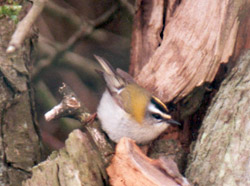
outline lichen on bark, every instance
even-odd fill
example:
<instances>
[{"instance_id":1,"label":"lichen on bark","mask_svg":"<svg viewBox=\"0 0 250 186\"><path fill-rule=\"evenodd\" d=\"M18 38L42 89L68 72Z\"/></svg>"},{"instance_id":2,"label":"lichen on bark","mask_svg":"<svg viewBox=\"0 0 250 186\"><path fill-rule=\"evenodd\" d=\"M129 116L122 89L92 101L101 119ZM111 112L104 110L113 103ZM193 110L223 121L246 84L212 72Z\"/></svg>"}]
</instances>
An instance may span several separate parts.
<instances>
[{"instance_id":1,"label":"lichen on bark","mask_svg":"<svg viewBox=\"0 0 250 186\"><path fill-rule=\"evenodd\" d=\"M250 140L249 136L250 130L250 109L249 105L250 101L250 49L238 60L236 65L227 78L223 82L209 109L201 127L200 132L190 159L188 168L186 172L187 177L194 183L196 183L201 186L212 185L250 185L250 147L249 149Z\"/></svg>"}]
</instances>

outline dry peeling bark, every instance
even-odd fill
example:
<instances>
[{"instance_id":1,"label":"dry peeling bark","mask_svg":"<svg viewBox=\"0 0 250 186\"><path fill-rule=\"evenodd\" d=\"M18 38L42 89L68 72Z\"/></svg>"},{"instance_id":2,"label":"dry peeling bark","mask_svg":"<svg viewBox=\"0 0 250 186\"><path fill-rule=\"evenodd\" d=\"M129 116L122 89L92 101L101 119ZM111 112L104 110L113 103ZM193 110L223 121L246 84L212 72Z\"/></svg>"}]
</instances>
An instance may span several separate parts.
<instances>
[{"instance_id":1,"label":"dry peeling bark","mask_svg":"<svg viewBox=\"0 0 250 186\"><path fill-rule=\"evenodd\" d=\"M229 75L222 83L220 89L214 99L203 122L198 139L193 150L186 174L189 179L200 186L208 186L212 185L219 186L223 185L232 186L241 186L250 185L250 150L249 146L250 142L250 106L249 108L250 99L250 49L238 61L236 66Z\"/></svg>"},{"instance_id":2,"label":"dry peeling bark","mask_svg":"<svg viewBox=\"0 0 250 186\"><path fill-rule=\"evenodd\" d=\"M108 182L107 175L105 171L105 167L103 161L99 152L95 149L89 136L85 133L83 133L79 130L74 130L69 136L65 144L66 146L58 152L54 152L47 160L34 167L32 172L33 174L31 179L26 180L23 184L23 186L47 186L51 185L56 186L83 186L81 185L99 186L106 185Z\"/></svg>"},{"instance_id":3,"label":"dry peeling bark","mask_svg":"<svg viewBox=\"0 0 250 186\"><path fill-rule=\"evenodd\" d=\"M110 184L114 186L142 186L140 185L149 186L156 186L160 185L173 186L190 186L189 181L181 175L179 171L176 163L171 158L161 157L157 160L148 158L140 149L135 143L134 141L128 138L124 137L119 142L116 147L116 151L114 156L111 162L111 164L107 169L108 174L110 178Z\"/></svg>"},{"instance_id":4,"label":"dry peeling bark","mask_svg":"<svg viewBox=\"0 0 250 186\"><path fill-rule=\"evenodd\" d=\"M30 83L31 54L32 49L30 37L27 39L19 51L8 56L5 51L12 35L16 27L16 25L13 20L6 16L2 16L0 19L0 91L0 135L0 185L20 185L21 181L32 175L30 173L31 168L41 160L41 149L39 137L35 120L34 105ZM23 3L23 14L27 8Z\"/></svg>"},{"instance_id":5,"label":"dry peeling bark","mask_svg":"<svg viewBox=\"0 0 250 186\"><path fill-rule=\"evenodd\" d=\"M152 91L161 98L164 102L175 101L179 100L188 94L196 87L203 85L204 82L212 82L221 64L227 63L232 56L237 57L242 48L250 48L250 38L249 34L250 26L249 16L250 6L250 2L247 0L236 1L232 0L217 0L199 1L195 0L181 1L171 1L157 0L155 1L141 0L137 2L137 9L135 17L132 39L131 58L131 66L130 71L134 76L137 82L148 89ZM166 19L164 23L164 16ZM162 32L162 38L160 37Z\"/></svg>"}]
</instances>

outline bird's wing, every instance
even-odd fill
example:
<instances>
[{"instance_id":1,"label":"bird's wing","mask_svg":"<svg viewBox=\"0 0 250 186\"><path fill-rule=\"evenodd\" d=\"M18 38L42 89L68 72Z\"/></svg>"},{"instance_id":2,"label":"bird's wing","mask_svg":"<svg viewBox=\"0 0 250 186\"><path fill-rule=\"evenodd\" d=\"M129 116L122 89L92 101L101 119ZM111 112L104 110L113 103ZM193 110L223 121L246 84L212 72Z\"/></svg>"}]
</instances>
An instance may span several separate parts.
<instances>
[{"instance_id":1,"label":"bird's wing","mask_svg":"<svg viewBox=\"0 0 250 186\"><path fill-rule=\"evenodd\" d=\"M136 84L132 76L126 72L119 68L118 67L116 71L117 73L117 74L121 76L125 81L129 83L133 83Z\"/></svg>"},{"instance_id":2,"label":"bird's wing","mask_svg":"<svg viewBox=\"0 0 250 186\"><path fill-rule=\"evenodd\" d=\"M107 85L107 87L111 94L119 94L120 92L124 87L126 83L117 73L110 64L109 62L102 58L96 55L94 55L94 56L102 67L104 71L101 71L97 70L103 77Z\"/></svg>"}]
</instances>

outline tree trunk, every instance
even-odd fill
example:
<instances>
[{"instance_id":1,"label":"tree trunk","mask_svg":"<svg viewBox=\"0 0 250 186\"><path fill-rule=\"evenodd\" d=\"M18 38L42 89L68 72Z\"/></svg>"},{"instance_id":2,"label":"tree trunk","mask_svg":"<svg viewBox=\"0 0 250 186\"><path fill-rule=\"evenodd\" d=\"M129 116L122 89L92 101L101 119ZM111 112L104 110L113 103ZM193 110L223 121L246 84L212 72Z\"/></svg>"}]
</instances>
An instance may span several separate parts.
<instances>
[{"instance_id":1,"label":"tree trunk","mask_svg":"<svg viewBox=\"0 0 250 186\"><path fill-rule=\"evenodd\" d=\"M218 185L237 186L250 185L250 136L250 109L249 105L250 101L250 49L237 62L237 64L228 77L223 82L209 109L201 127L199 136L191 156L188 168L186 172L187 176L195 183L201 186L210 185Z\"/></svg>"},{"instance_id":2,"label":"tree trunk","mask_svg":"<svg viewBox=\"0 0 250 186\"><path fill-rule=\"evenodd\" d=\"M0 18L0 97L0 130L1 134L0 139L1 140L0 147L0 185L19 185L22 181L30 176L31 168L41 160L41 148L38 130L35 120L34 104L30 82L30 70L32 67L31 60L32 42L30 38L26 39L22 47L18 51L13 54L7 54L6 49L13 33L16 27L16 23L7 15L5 15ZM24 14L27 9L27 1L22 6L22 14Z\"/></svg>"},{"instance_id":3,"label":"tree trunk","mask_svg":"<svg viewBox=\"0 0 250 186\"><path fill-rule=\"evenodd\" d=\"M200 87L206 82L212 82L218 71L221 64L229 62L230 57L238 57L240 51L244 48L249 47L249 32L250 23L249 19L250 3L248 0L233 1L235 0L209 0L205 1L191 0L186 1L172 0L165 1L161 0L150 1L146 0L139 0L137 3L137 10L134 21L134 25L132 37L131 60L130 72L132 73L138 83L151 91L165 102L175 101L176 102L188 95L195 87Z\"/></svg>"}]
</instances>

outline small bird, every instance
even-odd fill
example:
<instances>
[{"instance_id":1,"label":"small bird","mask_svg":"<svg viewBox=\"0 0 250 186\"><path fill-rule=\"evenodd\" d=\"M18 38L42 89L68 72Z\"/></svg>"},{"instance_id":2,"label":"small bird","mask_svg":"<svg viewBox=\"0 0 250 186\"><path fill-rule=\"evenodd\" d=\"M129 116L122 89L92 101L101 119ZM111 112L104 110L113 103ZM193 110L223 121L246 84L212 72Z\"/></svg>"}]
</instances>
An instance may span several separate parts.
<instances>
[{"instance_id":1,"label":"small bird","mask_svg":"<svg viewBox=\"0 0 250 186\"><path fill-rule=\"evenodd\" d=\"M108 135L111 140L117 143L123 137L128 137L136 141L137 144L146 144L157 138L170 124L181 125L176 121L174 121L171 117L165 104L144 88L140 87L127 72L118 69L115 71L109 63L109 62L98 56L95 57L102 67L104 71L97 70L103 77L106 83L107 88L103 94L97 109L97 115L101 123L103 129Z\"/></svg>"}]
</instances>

